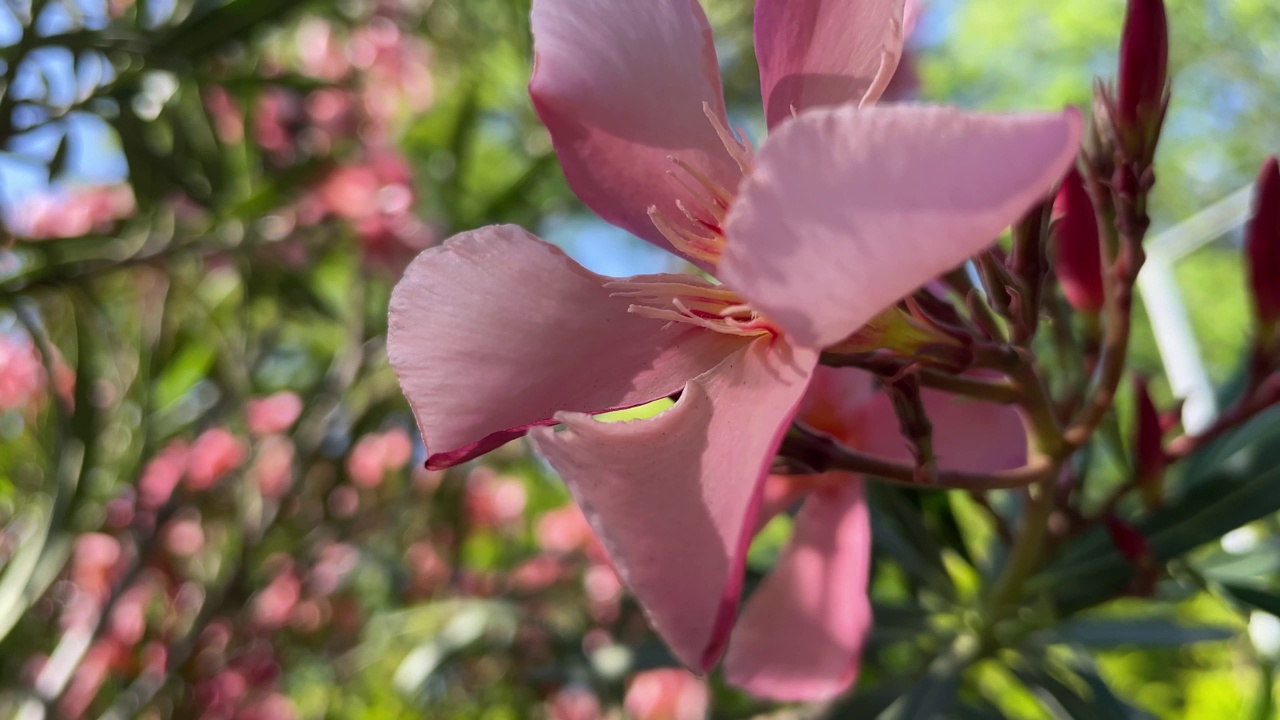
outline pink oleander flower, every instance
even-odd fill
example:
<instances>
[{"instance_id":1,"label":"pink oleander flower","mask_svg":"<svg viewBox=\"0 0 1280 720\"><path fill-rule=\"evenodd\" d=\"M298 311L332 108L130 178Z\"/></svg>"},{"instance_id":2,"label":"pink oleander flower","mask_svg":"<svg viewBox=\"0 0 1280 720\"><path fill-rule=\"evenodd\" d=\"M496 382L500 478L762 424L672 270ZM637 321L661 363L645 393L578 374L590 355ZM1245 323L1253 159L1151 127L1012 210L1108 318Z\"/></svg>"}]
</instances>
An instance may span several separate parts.
<instances>
[{"instance_id":1,"label":"pink oleander flower","mask_svg":"<svg viewBox=\"0 0 1280 720\"><path fill-rule=\"evenodd\" d=\"M13 233L23 239L42 240L79 237L96 232L106 232L118 221L132 216L136 211L136 203L131 189L126 185L83 187L40 194L27 199L18 207L12 220Z\"/></svg>"},{"instance_id":2,"label":"pink oleander flower","mask_svg":"<svg viewBox=\"0 0 1280 720\"><path fill-rule=\"evenodd\" d=\"M682 669L671 668L645 671L637 674L630 683L624 701L627 716L633 720L705 720L710 706L710 695L705 682Z\"/></svg>"},{"instance_id":3,"label":"pink oleander flower","mask_svg":"<svg viewBox=\"0 0 1280 720\"><path fill-rule=\"evenodd\" d=\"M599 701L593 692L586 688L570 687L561 690L548 702L547 713L549 720L600 720L604 717Z\"/></svg>"},{"instance_id":4,"label":"pink oleander flower","mask_svg":"<svg viewBox=\"0 0 1280 720\"><path fill-rule=\"evenodd\" d=\"M292 486L293 478L293 468L296 452L295 444L289 438L279 435L273 435L263 439L259 444L256 454L250 469L250 475L264 497L278 499L284 496Z\"/></svg>"},{"instance_id":5,"label":"pink oleander flower","mask_svg":"<svg viewBox=\"0 0 1280 720\"><path fill-rule=\"evenodd\" d=\"M253 435L260 437L278 434L287 431L300 416L303 408L302 400L297 394L289 391L281 391L266 397L250 399L246 404L246 424Z\"/></svg>"},{"instance_id":6,"label":"pink oleander flower","mask_svg":"<svg viewBox=\"0 0 1280 720\"><path fill-rule=\"evenodd\" d=\"M861 480L850 473L832 472L814 476L771 476L763 492L757 527L803 499L792 538L772 571L749 599L732 631L724 665L729 681L781 700L833 696L851 686L858 674L862 647L873 620L867 591L871 554L871 531ZM873 375L858 370L819 368L802 401L796 418L811 428L828 434L850 447L890 459L912 461L911 451L900 435L891 399L875 387ZM978 472L1016 468L1026 462L1026 440L1020 416L1010 407L958 399L939 391L923 390L923 400L934 428L933 449L943 467Z\"/></svg>"},{"instance_id":7,"label":"pink oleander flower","mask_svg":"<svg viewBox=\"0 0 1280 720\"><path fill-rule=\"evenodd\" d=\"M600 217L694 263L724 284L685 273L609 279L583 269L557 249L515 226L470 231L422 254L408 267L391 300L388 353L423 434L429 469L456 465L524 434L564 479L628 587L677 658L699 672L714 666L729 643L742 584L746 550L757 525L764 479L824 351L844 341L907 294L986 247L1060 179L1077 152L1082 123L1077 113L991 115L938 107L871 107L893 75L902 45L902 0L759 0L756 9L756 40L770 137L756 154L729 129L710 28L697 0L535 0L532 13L536 67L529 90L573 190ZM675 406L649 420L597 423L592 414L642 404L679 393ZM797 698L809 681L745 686L758 694Z\"/></svg>"},{"instance_id":8,"label":"pink oleander flower","mask_svg":"<svg viewBox=\"0 0 1280 720\"><path fill-rule=\"evenodd\" d=\"M186 471L190 449L185 440L177 439L171 441L146 465L138 482L139 506L147 510L157 510L167 502Z\"/></svg>"},{"instance_id":9,"label":"pink oleander flower","mask_svg":"<svg viewBox=\"0 0 1280 720\"><path fill-rule=\"evenodd\" d=\"M15 410L25 408L45 387L45 371L35 347L27 336L0 335L0 411Z\"/></svg>"},{"instance_id":10,"label":"pink oleander flower","mask_svg":"<svg viewBox=\"0 0 1280 720\"><path fill-rule=\"evenodd\" d=\"M378 486L388 473L395 472L403 468L408 462L412 453L412 442L407 432L402 428L394 428L382 433L373 433L363 436L353 447L348 457L346 467L348 475L352 482L359 487L368 489Z\"/></svg>"},{"instance_id":11,"label":"pink oleander flower","mask_svg":"<svg viewBox=\"0 0 1280 720\"><path fill-rule=\"evenodd\" d=\"M201 434L192 445L187 458L186 476L188 487L194 491L201 491L210 489L223 477L240 466L246 458L247 450L245 442L223 428L212 428Z\"/></svg>"}]
</instances>

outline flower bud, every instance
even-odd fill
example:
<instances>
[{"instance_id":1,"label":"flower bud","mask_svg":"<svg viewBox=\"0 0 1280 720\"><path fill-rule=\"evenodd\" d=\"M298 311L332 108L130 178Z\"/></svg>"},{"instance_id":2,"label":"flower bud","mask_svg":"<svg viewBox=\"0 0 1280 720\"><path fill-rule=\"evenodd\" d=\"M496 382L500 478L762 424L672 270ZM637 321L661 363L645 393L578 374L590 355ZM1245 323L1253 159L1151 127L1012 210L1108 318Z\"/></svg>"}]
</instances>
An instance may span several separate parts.
<instances>
[{"instance_id":1,"label":"flower bud","mask_svg":"<svg viewBox=\"0 0 1280 720\"><path fill-rule=\"evenodd\" d=\"M1262 330L1264 344L1269 344L1269 340L1280 317L1280 167L1275 156L1271 156L1264 163L1255 186L1253 215L1245 231L1245 248L1249 270L1249 276L1257 318Z\"/></svg>"},{"instance_id":2,"label":"flower bud","mask_svg":"<svg viewBox=\"0 0 1280 720\"><path fill-rule=\"evenodd\" d=\"M837 354L856 354L880 350L888 350L903 356L912 356L924 347L945 346L961 346L961 341L917 318L910 315L894 306L882 312L857 331L836 345L826 348L826 352Z\"/></svg>"},{"instance_id":3,"label":"flower bud","mask_svg":"<svg viewBox=\"0 0 1280 720\"><path fill-rule=\"evenodd\" d=\"M1164 455L1160 417L1150 396L1146 379L1136 375L1134 379L1136 414L1134 449L1134 466L1137 484L1145 506L1150 510L1158 507L1162 499L1162 481L1166 464Z\"/></svg>"},{"instance_id":4,"label":"flower bud","mask_svg":"<svg viewBox=\"0 0 1280 720\"><path fill-rule=\"evenodd\" d=\"M1098 222L1093 204L1077 169L1073 166L1066 176L1055 200L1055 211L1060 217L1053 230L1055 271L1068 302L1079 312L1095 316L1104 306L1104 290Z\"/></svg>"},{"instance_id":5,"label":"flower bud","mask_svg":"<svg viewBox=\"0 0 1280 720\"><path fill-rule=\"evenodd\" d=\"M1120 47L1117 105L1118 117L1114 119L1127 130L1145 127L1157 115L1161 113L1167 83L1168 63L1168 26L1163 0L1129 0Z\"/></svg>"}]
</instances>

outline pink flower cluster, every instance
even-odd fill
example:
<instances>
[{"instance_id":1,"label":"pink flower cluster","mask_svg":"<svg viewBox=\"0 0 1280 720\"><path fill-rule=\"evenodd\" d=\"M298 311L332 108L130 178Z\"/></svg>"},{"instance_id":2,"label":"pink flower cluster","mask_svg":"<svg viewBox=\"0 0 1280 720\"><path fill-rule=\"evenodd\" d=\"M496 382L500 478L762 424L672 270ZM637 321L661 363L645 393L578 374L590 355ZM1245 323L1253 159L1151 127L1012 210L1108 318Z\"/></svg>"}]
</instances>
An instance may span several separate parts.
<instances>
[{"instance_id":1,"label":"pink flower cluster","mask_svg":"<svg viewBox=\"0 0 1280 720\"><path fill-rule=\"evenodd\" d=\"M9 220L10 230L19 238L31 240L44 240L79 237L94 233L110 233L119 221L131 217L137 210L133 193L128 185L91 186L60 190L53 190L29 197L18 206Z\"/></svg>"}]
</instances>

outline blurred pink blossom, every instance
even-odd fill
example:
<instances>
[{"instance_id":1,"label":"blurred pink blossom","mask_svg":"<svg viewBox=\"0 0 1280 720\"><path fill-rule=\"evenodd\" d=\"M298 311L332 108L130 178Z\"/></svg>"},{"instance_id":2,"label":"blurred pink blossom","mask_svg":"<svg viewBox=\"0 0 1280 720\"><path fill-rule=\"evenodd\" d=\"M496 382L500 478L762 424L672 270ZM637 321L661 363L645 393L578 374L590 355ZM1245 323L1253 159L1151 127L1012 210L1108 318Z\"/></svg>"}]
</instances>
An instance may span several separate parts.
<instances>
[{"instance_id":1,"label":"blurred pink blossom","mask_svg":"<svg viewBox=\"0 0 1280 720\"><path fill-rule=\"evenodd\" d=\"M154 510L165 504L180 481L187 467L187 460L190 450L186 442L180 438L169 442L145 467L138 483L140 505L145 509Z\"/></svg>"},{"instance_id":2,"label":"blurred pink blossom","mask_svg":"<svg viewBox=\"0 0 1280 720\"><path fill-rule=\"evenodd\" d=\"M176 557L190 557L198 553L204 547L205 537L199 516L188 516L176 518L168 523L163 530L162 541L165 549L172 555Z\"/></svg>"},{"instance_id":3,"label":"blurred pink blossom","mask_svg":"<svg viewBox=\"0 0 1280 720\"><path fill-rule=\"evenodd\" d=\"M269 630L277 629L286 625L294 608L300 600L302 583L290 566L279 573L255 598L252 605L252 616L256 626Z\"/></svg>"},{"instance_id":4,"label":"blurred pink blossom","mask_svg":"<svg viewBox=\"0 0 1280 720\"><path fill-rule=\"evenodd\" d=\"M294 720L297 716L296 708L291 700L278 692L271 692L246 704L234 716L235 720Z\"/></svg>"},{"instance_id":5,"label":"blurred pink blossom","mask_svg":"<svg viewBox=\"0 0 1280 720\"><path fill-rule=\"evenodd\" d=\"M0 411L14 410L26 407L45 385L45 372L37 351L28 337L5 334L0 336Z\"/></svg>"},{"instance_id":6,"label":"blurred pink blossom","mask_svg":"<svg viewBox=\"0 0 1280 720\"><path fill-rule=\"evenodd\" d=\"M201 434L192 445L188 459L186 477L190 488L194 491L208 490L227 474L241 465L246 457L247 451L244 441L223 428L212 428Z\"/></svg>"},{"instance_id":7,"label":"blurred pink blossom","mask_svg":"<svg viewBox=\"0 0 1280 720\"><path fill-rule=\"evenodd\" d=\"M535 531L536 538L540 548L548 553L567 554L587 547L593 540L593 534L587 521L580 508L573 502L546 512L538 519Z\"/></svg>"},{"instance_id":8,"label":"blurred pink blossom","mask_svg":"<svg viewBox=\"0 0 1280 720\"><path fill-rule=\"evenodd\" d=\"M402 428L393 428L382 433L373 433L364 436L353 446L346 463L347 473L354 485L367 489L377 487L387 474L402 469L410 460L412 452L412 442L407 432Z\"/></svg>"},{"instance_id":9,"label":"blurred pink blossom","mask_svg":"<svg viewBox=\"0 0 1280 720\"><path fill-rule=\"evenodd\" d=\"M508 579L512 587L523 592L532 593L546 589L562 577L563 571L561 562L555 558L546 555L533 558L517 566L510 574Z\"/></svg>"},{"instance_id":10,"label":"blurred pink blossom","mask_svg":"<svg viewBox=\"0 0 1280 720\"><path fill-rule=\"evenodd\" d=\"M340 167L332 171L317 187L317 197L323 210L350 223L363 243L366 257L372 265L400 271L415 254L437 242L438 238L434 230L422 223L412 212L416 197L412 184L411 170L404 158L392 150L375 148L368 151L366 157L358 163Z\"/></svg>"},{"instance_id":11,"label":"blurred pink blossom","mask_svg":"<svg viewBox=\"0 0 1280 720\"><path fill-rule=\"evenodd\" d=\"M116 603L109 619L108 630L109 636L123 647L131 648L137 645L143 638L146 630L146 611L154 595L154 589L149 583L139 583L128 588Z\"/></svg>"},{"instance_id":12,"label":"blurred pink blossom","mask_svg":"<svg viewBox=\"0 0 1280 720\"><path fill-rule=\"evenodd\" d=\"M709 694L705 682L685 670L672 668L646 671L637 674L633 679L625 695L624 706L630 720L703 720L707 715L709 704Z\"/></svg>"},{"instance_id":13,"label":"blurred pink blossom","mask_svg":"<svg viewBox=\"0 0 1280 720\"><path fill-rule=\"evenodd\" d=\"M246 423L251 434L261 437L282 433L288 430L300 416L303 408L302 400L296 393L289 391L281 391L265 397L250 399L246 404Z\"/></svg>"},{"instance_id":14,"label":"blurred pink blossom","mask_svg":"<svg viewBox=\"0 0 1280 720\"><path fill-rule=\"evenodd\" d=\"M106 597L115 578L119 573L122 550L119 541L114 537L101 533L87 533L77 537L70 564L69 578L79 591L99 599Z\"/></svg>"},{"instance_id":15,"label":"blurred pink blossom","mask_svg":"<svg viewBox=\"0 0 1280 720\"><path fill-rule=\"evenodd\" d=\"M548 706L549 720L599 720L603 717L599 701L591 691L585 688L569 687L561 690L552 698Z\"/></svg>"},{"instance_id":16,"label":"blurred pink blossom","mask_svg":"<svg viewBox=\"0 0 1280 720\"><path fill-rule=\"evenodd\" d=\"M276 499L283 497L292 485L293 475L293 465L296 451L294 443L288 438L280 435L272 435L262 440L259 444L249 475L257 484L259 491L265 497Z\"/></svg>"},{"instance_id":17,"label":"blurred pink blossom","mask_svg":"<svg viewBox=\"0 0 1280 720\"><path fill-rule=\"evenodd\" d=\"M58 705L60 716L72 720L81 717L90 706L110 674L112 666L116 664L120 655L120 649L112 640L99 640L91 646L78 666L65 694Z\"/></svg>"},{"instance_id":18,"label":"blurred pink blossom","mask_svg":"<svg viewBox=\"0 0 1280 720\"><path fill-rule=\"evenodd\" d=\"M431 543L426 541L412 543L406 550L404 559L410 578L410 593L418 598L431 595L448 581L451 570L448 563Z\"/></svg>"},{"instance_id":19,"label":"blurred pink blossom","mask_svg":"<svg viewBox=\"0 0 1280 720\"><path fill-rule=\"evenodd\" d=\"M527 494L523 483L517 476L497 475L487 468L480 467L471 472L467 479L465 501L470 521L474 526L484 528L497 527L511 523L522 517L527 499Z\"/></svg>"},{"instance_id":20,"label":"blurred pink blossom","mask_svg":"<svg viewBox=\"0 0 1280 720\"><path fill-rule=\"evenodd\" d=\"M78 237L92 233L109 231L115 222L132 216L136 211L136 204L132 191L127 184L87 187L41 193L26 199L15 211L11 221L12 232L19 238L38 240Z\"/></svg>"}]
</instances>

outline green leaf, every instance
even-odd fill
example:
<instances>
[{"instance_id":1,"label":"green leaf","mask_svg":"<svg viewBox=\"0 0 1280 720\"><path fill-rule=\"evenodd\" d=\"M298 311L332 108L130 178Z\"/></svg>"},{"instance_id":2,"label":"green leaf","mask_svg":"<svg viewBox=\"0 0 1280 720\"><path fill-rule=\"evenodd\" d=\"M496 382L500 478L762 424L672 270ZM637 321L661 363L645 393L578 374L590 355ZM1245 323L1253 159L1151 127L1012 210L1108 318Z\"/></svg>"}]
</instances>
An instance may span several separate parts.
<instances>
[{"instance_id":1,"label":"green leaf","mask_svg":"<svg viewBox=\"0 0 1280 720\"><path fill-rule=\"evenodd\" d=\"M919 509L907 498L902 490L878 483L869 483L867 490L872 509L873 542L876 547L893 557L907 573L922 583L949 598L955 597L955 589L942 559L942 550L933 539L933 535L924 523Z\"/></svg>"},{"instance_id":2,"label":"green leaf","mask_svg":"<svg viewBox=\"0 0 1280 720\"><path fill-rule=\"evenodd\" d=\"M1071 681L1065 681L1056 677L1046 668L1021 667L1014 671L1025 684L1037 690L1036 694L1054 716L1063 720L1076 720L1086 718L1090 720L1143 720L1146 715L1119 700L1101 678L1091 673L1092 679L1072 674Z\"/></svg>"},{"instance_id":3,"label":"green leaf","mask_svg":"<svg viewBox=\"0 0 1280 720\"><path fill-rule=\"evenodd\" d=\"M1035 639L1052 644L1069 644L1095 648L1107 648L1131 646L1150 647L1180 647L1193 643L1225 640L1234 637L1236 631L1225 627L1203 626L1185 626L1166 619L1144 619L1127 620L1093 619L1079 619L1070 621L1036 634Z\"/></svg>"},{"instance_id":4,"label":"green leaf","mask_svg":"<svg viewBox=\"0 0 1280 720\"><path fill-rule=\"evenodd\" d=\"M64 131L61 137L49 165L49 176L50 182L57 180L64 174L69 153L70 140L71 134Z\"/></svg>"},{"instance_id":5,"label":"green leaf","mask_svg":"<svg viewBox=\"0 0 1280 720\"><path fill-rule=\"evenodd\" d=\"M1268 590L1236 584L1223 584L1224 591L1233 599L1240 603L1273 615L1280 616L1280 595Z\"/></svg>"},{"instance_id":6,"label":"green leaf","mask_svg":"<svg viewBox=\"0 0 1280 720\"><path fill-rule=\"evenodd\" d=\"M162 410L180 399L202 379L206 377L213 366L217 355L214 345L208 342L188 342L170 362L156 381L153 395L156 408Z\"/></svg>"},{"instance_id":7,"label":"green leaf","mask_svg":"<svg viewBox=\"0 0 1280 720\"><path fill-rule=\"evenodd\" d=\"M944 668L937 671L931 670L929 674L895 702L879 716L881 720L945 720L951 717L955 707L961 680L961 671L955 668Z\"/></svg>"},{"instance_id":8,"label":"green leaf","mask_svg":"<svg viewBox=\"0 0 1280 720\"><path fill-rule=\"evenodd\" d=\"M1138 525L1138 530L1146 537L1155 557L1162 562L1178 557L1239 527L1280 511L1280 463L1257 469L1252 462L1221 468L1219 477L1195 488L1173 503L1157 511ZM1133 574L1132 565L1111 544L1105 531L1096 529L1079 538L1068 551L1029 584L1029 589L1051 592L1058 611L1069 615L1115 596Z\"/></svg>"}]
</instances>

